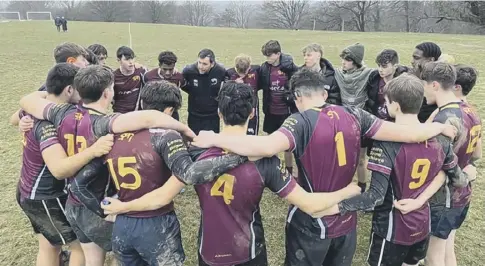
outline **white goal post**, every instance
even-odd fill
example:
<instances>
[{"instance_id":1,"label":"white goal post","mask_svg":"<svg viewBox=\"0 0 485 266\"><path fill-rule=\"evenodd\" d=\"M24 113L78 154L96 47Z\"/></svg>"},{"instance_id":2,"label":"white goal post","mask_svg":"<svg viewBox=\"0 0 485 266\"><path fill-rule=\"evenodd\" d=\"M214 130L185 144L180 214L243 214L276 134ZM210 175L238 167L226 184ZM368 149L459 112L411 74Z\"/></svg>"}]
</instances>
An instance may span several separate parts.
<instances>
[{"instance_id":1,"label":"white goal post","mask_svg":"<svg viewBox=\"0 0 485 266\"><path fill-rule=\"evenodd\" d=\"M53 20L51 12L26 12L26 18L27 20L31 20L32 19L28 16L31 14L48 14L49 16L49 20ZM35 19L38 20L42 20L40 19Z\"/></svg>"},{"instance_id":2,"label":"white goal post","mask_svg":"<svg viewBox=\"0 0 485 266\"><path fill-rule=\"evenodd\" d=\"M21 12L14 12L0 11L0 20L3 19L13 20L10 18L14 16L11 15L15 14L17 15L17 19L20 21L21 20L20 13ZM4 14L7 15L7 14L10 16L6 17L4 15Z\"/></svg>"}]
</instances>

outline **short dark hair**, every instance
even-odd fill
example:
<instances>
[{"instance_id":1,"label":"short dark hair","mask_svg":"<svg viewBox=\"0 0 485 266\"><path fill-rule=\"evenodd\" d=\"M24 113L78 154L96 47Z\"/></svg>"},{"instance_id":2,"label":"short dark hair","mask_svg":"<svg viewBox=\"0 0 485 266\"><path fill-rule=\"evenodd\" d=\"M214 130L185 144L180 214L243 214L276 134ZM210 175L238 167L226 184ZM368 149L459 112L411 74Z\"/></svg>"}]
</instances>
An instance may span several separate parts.
<instances>
[{"instance_id":1,"label":"short dark hair","mask_svg":"<svg viewBox=\"0 0 485 266\"><path fill-rule=\"evenodd\" d=\"M64 90L68 85L73 85L74 77L78 73L79 69L78 67L72 64L66 63L58 63L53 67L49 70L46 81L46 89L49 94L53 94L59 96Z\"/></svg>"},{"instance_id":2,"label":"short dark hair","mask_svg":"<svg viewBox=\"0 0 485 266\"><path fill-rule=\"evenodd\" d=\"M86 50L88 55L87 55L86 59L90 65L95 65L99 64L99 61L96 55L90 50L88 49Z\"/></svg>"},{"instance_id":3,"label":"short dark hair","mask_svg":"<svg viewBox=\"0 0 485 266\"><path fill-rule=\"evenodd\" d=\"M92 51L96 56L104 55L108 56L108 52L106 48L103 45L99 44L93 44L89 46L88 47L87 49Z\"/></svg>"},{"instance_id":4,"label":"short dark hair","mask_svg":"<svg viewBox=\"0 0 485 266\"><path fill-rule=\"evenodd\" d=\"M395 65L399 63L399 59L398 54L395 50L391 49L385 49L379 53L376 58L376 61L375 61L377 65L382 66L387 64L390 63L393 65Z\"/></svg>"},{"instance_id":5,"label":"short dark hair","mask_svg":"<svg viewBox=\"0 0 485 266\"><path fill-rule=\"evenodd\" d=\"M227 125L235 126L238 125L244 125L248 119L255 105L255 100L253 90L249 85L245 84L240 84L233 81L227 81L222 87L217 98L218 102L218 106L219 110L222 115L224 123Z\"/></svg>"},{"instance_id":6,"label":"short dark hair","mask_svg":"<svg viewBox=\"0 0 485 266\"><path fill-rule=\"evenodd\" d=\"M94 102L98 101L101 97L106 88L110 87L114 81L114 77L112 72L110 68L105 66L97 65L92 65L82 69L80 69L76 75L73 84L75 89L77 89L83 102L88 104Z\"/></svg>"},{"instance_id":7,"label":"short dark hair","mask_svg":"<svg viewBox=\"0 0 485 266\"><path fill-rule=\"evenodd\" d=\"M163 51L159 54L158 59L159 65L165 64L168 65L172 65L176 63L177 61L177 57L173 52L169 51Z\"/></svg>"},{"instance_id":8,"label":"short dark hair","mask_svg":"<svg viewBox=\"0 0 485 266\"><path fill-rule=\"evenodd\" d=\"M203 49L199 52L198 56L200 59L209 58L210 62L210 63L214 63L216 60L216 59L215 55L213 51L209 49Z\"/></svg>"},{"instance_id":9,"label":"short dark hair","mask_svg":"<svg viewBox=\"0 0 485 266\"><path fill-rule=\"evenodd\" d=\"M457 64L459 65L455 65L457 76L455 84L461 86L463 95L468 95L476 84L477 79L478 75L478 72L474 67L462 64Z\"/></svg>"},{"instance_id":10,"label":"short dark hair","mask_svg":"<svg viewBox=\"0 0 485 266\"><path fill-rule=\"evenodd\" d=\"M167 108L172 107L176 111L181 108L182 101L182 97L179 88L175 85L167 81L161 80L163 81L152 81L147 83L143 88L140 93L140 98L143 103L143 110L157 110L163 112Z\"/></svg>"},{"instance_id":11,"label":"short dark hair","mask_svg":"<svg viewBox=\"0 0 485 266\"><path fill-rule=\"evenodd\" d=\"M135 58L135 54L133 50L129 47L125 46L122 46L117 49L116 55L118 59L122 59L123 55L127 60Z\"/></svg>"},{"instance_id":12,"label":"short dark hair","mask_svg":"<svg viewBox=\"0 0 485 266\"><path fill-rule=\"evenodd\" d=\"M439 83L443 89L452 89L455 84L457 76L455 68L450 64L442 62L429 62L424 65L421 74L421 79L429 83L435 81Z\"/></svg>"},{"instance_id":13,"label":"short dark hair","mask_svg":"<svg viewBox=\"0 0 485 266\"><path fill-rule=\"evenodd\" d=\"M88 55L86 49L79 45L74 43L67 42L59 45L54 49L54 58L57 64L58 63L62 63L67 62L68 57L78 58L76 57L82 56L86 58Z\"/></svg>"},{"instance_id":14,"label":"short dark hair","mask_svg":"<svg viewBox=\"0 0 485 266\"><path fill-rule=\"evenodd\" d=\"M262 46L261 51L264 56L269 56L273 54L281 53L282 50L281 47L280 43L276 40L270 40Z\"/></svg>"},{"instance_id":15,"label":"short dark hair","mask_svg":"<svg viewBox=\"0 0 485 266\"><path fill-rule=\"evenodd\" d=\"M319 73L306 68L301 68L300 70L293 74L289 85L292 91L297 94L301 94L305 96L310 97L313 92L326 92L325 86L326 84L324 76Z\"/></svg>"},{"instance_id":16,"label":"short dark hair","mask_svg":"<svg viewBox=\"0 0 485 266\"><path fill-rule=\"evenodd\" d=\"M418 114L421 108L424 96L424 88L423 84L419 78L409 74L405 73L393 79L388 83L386 84L386 88L384 94L388 99L390 103L397 102L400 106L402 114Z\"/></svg>"},{"instance_id":17,"label":"short dark hair","mask_svg":"<svg viewBox=\"0 0 485 266\"><path fill-rule=\"evenodd\" d=\"M436 43L430 42L425 42L418 44L415 48L420 50L423 52L423 56L427 58L434 58L434 61L438 60L441 55L441 49Z\"/></svg>"}]
</instances>

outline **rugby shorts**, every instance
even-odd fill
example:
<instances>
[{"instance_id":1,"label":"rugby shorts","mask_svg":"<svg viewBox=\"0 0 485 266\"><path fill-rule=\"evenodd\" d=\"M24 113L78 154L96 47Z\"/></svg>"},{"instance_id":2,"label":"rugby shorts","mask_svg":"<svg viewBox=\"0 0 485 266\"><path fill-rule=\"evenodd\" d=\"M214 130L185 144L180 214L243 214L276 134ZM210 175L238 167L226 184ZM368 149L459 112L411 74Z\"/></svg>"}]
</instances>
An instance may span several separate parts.
<instances>
[{"instance_id":1,"label":"rugby shorts","mask_svg":"<svg viewBox=\"0 0 485 266\"><path fill-rule=\"evenodd\" d=\"M447 208L443 205L431 206L431 230L430 234L441 239L447 239L452 230L459 229L465 220L469 209L469 203L466 206L454 208Z\"/></svg>"},{"instance_id":2,"label":"rugby shorts","mask_svg":"<svg viewBox=\"0 0 485 266\"><path fill-rule=\"evenodd\" d=\"M370 244L367 261L370 266L400 266L404 263L411 265L416 265L418 262L426 257L429 241L429 236L425 239L412 245L401 245L390 242L372 232L370 240Z\"/></svg>"}]
</instances>

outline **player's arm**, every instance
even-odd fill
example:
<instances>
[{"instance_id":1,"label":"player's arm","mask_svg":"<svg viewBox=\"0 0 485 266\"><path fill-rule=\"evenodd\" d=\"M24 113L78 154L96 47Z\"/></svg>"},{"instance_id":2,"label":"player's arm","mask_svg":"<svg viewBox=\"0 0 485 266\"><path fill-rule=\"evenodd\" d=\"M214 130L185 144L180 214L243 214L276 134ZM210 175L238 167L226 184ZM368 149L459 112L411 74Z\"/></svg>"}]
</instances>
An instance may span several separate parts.
<instances>
[{"instance_id":1,"label":"player's arm","mask_svg":"<svg viewBox=\"0 0 485 266\"><path fill-rule=\"evenodd\" d=\"M134 131L151 128L163 128L172 129L182 133L183 134L188 137L193 138L195 135L189 127L166 114L155 110L144 110L140 111L136 111L123 114L114 114L102 116L95 118L93 130L94 130L96 136L101 136L110 133L120 133Z\"/></svg>"},{"instance_id":2,"label":"player's arm","mask_svg":"<svg viewBox=\"0 0 485 266\"><path fill-rule=\"evenodd\" d=\"M453 126L439 123L414 124L412 125L403 125L391 122L384 121L361 109L357 108L349 108L353 113L355 117L360 121L362 136L367 138L371 138L375 140L411 143L421 142L440 134L444 134L449 137L454 138L455 136L455 130Z\"/></svg>"},{"instance_id":3,"label":"player's arm","mask_svg":"<svg viewBox=\"0 0 485 266\"><path fill-rule=\"evenodd\" d=\"M249 135L241 136L228 136L206 131L201 131L192 144L196 146L206 148L214 146L222 148L244 156L252 156L256 157L260 156L265 157L270 157L281 152L295 149L297 141L302 138L305 132L309 130L307 122L303 118L301 114L297 113L287 118L280 129L267 136L253 136Z\"/></svg>"},{"instance_id":4,"label":"player's arm","mask_svg":"<svg viewBox=\"0 0 485 266\"><path fill-rule=\"evenodd\" d=\"M458 164L458 158L453 150L453 146L450 139L442 136L438 136L437 139L440 143L442 145L445 156L444 162L442 168L442 169L446 174L451 181L452 185L456 187L464 187L468 185L470 181L474 180L476 177L476 167L472 165L469 165L462 170Z\"/></svg>"},{"instance_id":5,"label":"player's arm","mask_svg":"<svg viewBox=\"0 0 485 266\"><path fill-rule=\"evenodd\" d=\"M44 98L48 97L47 96L47 92L45 91L35 91L21 98L20 103L21 108L26 112L35 117L38 119L45 119L44 116L44 111L49 105L54 103Z\"/></svg>"},{"instance_id":6,"label":"player's arm","mask_svg":"<svg viewBox=\"0 0 485 266\"><path fill-rule=\"evenodd\" d=\"M146 211L155 210L161 208L166 205L172 202L175 197L179 194L181 190L185 185L184 183L180 181L177 177L171 176L167 182L163 186L152 191L146 194L139 198L126 202L122 202L117 199L109 197L105 198L102 202L101 207L104 211L104 215L115 214L121 214L134 211Z\"/></svg>"},{"instance_id":7,"label":"player's arm","mask_svg":"<svg viewBox=\"0 0 485 266\"><path fill-rule=\"evenodd\" d=\"M20 113L22 109L20 109L15 112L15 113L11 115L10 120L10 124L14 126L18 126L21 118L20 115Z\"/></svg>"},{"instance_id":8,"label":"player's arm","mask_svg":"<svg viewBox=\"0 0 485 266\"><path fill-rule=\"evenodd\" d=\"M82 168L76 175L71 184L70 190L81 202L85 206L90 210L99 216L104 218L106 216L101 208L100 203L103 199L98 197L93 193L89 189L90 184L95 181L98 176L107 175L107 170L106 166L101 158L96 158Z\"/></svg>"},{"instance_id":9,"label":"player's arm","mask_svg":"<svg viewBox=\"0 0 485 266\"><path fill-rule=\"evenodd\" d=\"M393 205L397 209L401 211L401 213L406 214L413 211L417 210L423 206L443 185L445 183L446 177L445 173L442 171L440 171L427 188L415 199L404 199L397 201L395 200Z\"/></svg>"},{"instance_id":10,"label":"player's arm","mask_svg":"<svg viewBox=\"0 0 485 266\"><path fill-rule=\"evenodd\" d=\"M65 151L59 142L58 142L56 129L54 127L49 121L41 121L37 127L35 132L35 136L39 141L43 159L49 170L55 178L60 180L71 177L93 159L108 153L113 145L113 135L104 136L91 146L76 154L68 157Z\"/></svg>"},{"instance_id":11,"label":"player's arm","mask_svg":"<svg viewBox=\"0 0 485 266\"><path fill-rule=\"evenodd\" d=\"M162 134L154 133L151 139L157 153L161 156L173 175L177 177L184 183L194 185L208 182L243 163L247 161L247 157L243 157L238 155L232 154L201 160L193 161L181 136L176 132L171 130Z\"/></svg>"}]
</instances>

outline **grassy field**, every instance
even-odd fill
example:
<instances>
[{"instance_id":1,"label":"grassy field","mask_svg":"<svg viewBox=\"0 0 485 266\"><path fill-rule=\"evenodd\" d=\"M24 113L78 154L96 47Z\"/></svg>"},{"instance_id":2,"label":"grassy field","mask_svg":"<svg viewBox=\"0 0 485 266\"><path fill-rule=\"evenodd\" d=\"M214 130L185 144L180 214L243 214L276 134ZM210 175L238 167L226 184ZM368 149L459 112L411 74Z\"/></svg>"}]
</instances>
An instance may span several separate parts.
<instances>
[{"instance_id":1,"label":"grassy field","mask_svg":"<svg viewBox=\"0 0 485 266\"><path fill-rule=\"evenodd\" d=\"M18 101L21 96L37 89L44 81L48 70L54 63L52 52L56 45L65 41L72 41L86 46L93 43L100 43L106 46L109 52L108 64L113 67L117 66L115 55L116 49L122 45L129 45L128 24L108 23L70 22L68 33L58 33L52 22L41 21L0 23L1 44L0 51L0 99L2 123L0 123L0 157L3 175L0 179L0 250L0 265L34 265L37 243L28 222L15 201L15 190L19 176L21 152L20 136L17 130L8 124L8 118L18 107ZM215 51L218 61L229 67L233 64L233 58L240 53L246 53L252 56L254 63L260 64L264 59L261 54L260 49L263 43L270 39L279 39L284 51L293 55L297 64L303 64L301 48L308 43L315 42L322 44L325 48L325 57L339 67L340 62L338 55L345 46L358 42L364 44L366 48L365 61L373 68L376 53L385 48L394 48L401 54L401 64L409 65L414 46L423 41L433 41L439 44L444 52L454 55L457 62L473 64L481 73L485 73L485 38L481 36L443 35L429 35L398 33L347 33L269 30L242 30L219 28L205 28L144 24L132 24L133 48L139 62L150 68L156 67L158 53L166 49L174 51L179 58L178 68L195 61L198 51L203 48L210 48ZM484 196L484 183L481 173L475 186L473 202L466 222L457 235L456 248L458 256L458 265L484 265L485 221L483 216ZM284 258L284 229L287 204L270 193L265 193L261 205L267 240L270 265L281 265ZM187 192L178 197L176 201L177 212L181 221L184 245L187 256L187 265L196 265L196 250L199 209L194 189L189 188ZM353 265L365 265L370 228L369 215L361 215L359 222L359 242ZM479 109L481 114L485 117L485 82L479 82L470 97L471 102ZM186 105L181 112L184 122L186 117Z\"/></svg>"}]
</instances>

